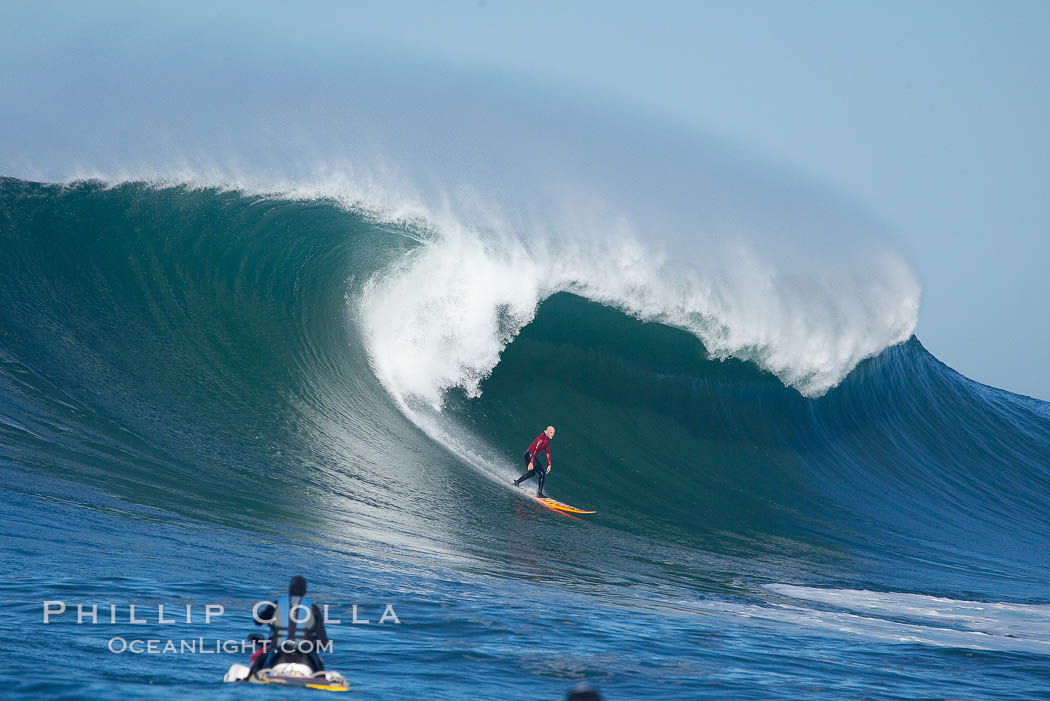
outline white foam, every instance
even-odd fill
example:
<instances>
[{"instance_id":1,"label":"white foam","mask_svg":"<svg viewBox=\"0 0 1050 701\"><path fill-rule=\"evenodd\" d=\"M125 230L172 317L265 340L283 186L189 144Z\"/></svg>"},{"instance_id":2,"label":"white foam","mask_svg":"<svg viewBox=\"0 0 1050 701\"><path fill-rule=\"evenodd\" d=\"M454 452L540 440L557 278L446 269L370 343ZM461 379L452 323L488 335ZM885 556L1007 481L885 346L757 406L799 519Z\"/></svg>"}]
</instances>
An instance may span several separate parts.
<instances>
[{"instance_id":1,"label":"white foam","mask_svg":"<svg viewBox=\"0 0 1050 701\"><path fill-rule=\"evenodd\" d=\"M764 588L796 600L818 602L836 608L819 608L775 601L764 604L747 604L714 600L683 602L681 607L710 616L747 619L750 625L788 625L796 635L805 632L816 635L869 640L877 643L923 645L932 647L1028 653L1050 655L1050 606L966 601L902 593L882 593L857 590L829 589L773 584Z\"/></svg>"},{"instance_id":2,"label":"white foam","mask_svg":"<svg viewBox=\"0 0 1050 701\"><path fill-rule=\"evenodd\" d=\"M909 593L821 588L782 584L769 584L766 589L791 598L822 603L848 610L886 618L890 617L901 618L976 632L992 636L1003 636L1036 641L1044 652L1050 652L1050 605L971 601Z\"/></svg>"},{"instance_id":3,"label":"white foam","mask_svg":"<svg viewBox=\"0 0 1050 701\"><path fill-rule=\"evenodd\" d=\"M362 317L371 356L380 379L395 394L420 398L437 407L443 390L458 386L474 397L480 392L479 382L497 365L501 350L534 315L538 302L557 291L569 291L620 309L639 318L673 325L696 334L715 357L735 356L752 360L806 395L817 396L836 384L861 360L911 336L917 319L919 289L906 264L889 252L870 257L864 269L832 269L816 264L810 274L784 275L748 242L739 240L704 251L677 250L656 240L648 241L627 224L607 230L604 239L563 237L533 239L502 236L495 242L462 226L440 233L392 268L373 277L365 292Z\"/></svg>"}]
</instances>

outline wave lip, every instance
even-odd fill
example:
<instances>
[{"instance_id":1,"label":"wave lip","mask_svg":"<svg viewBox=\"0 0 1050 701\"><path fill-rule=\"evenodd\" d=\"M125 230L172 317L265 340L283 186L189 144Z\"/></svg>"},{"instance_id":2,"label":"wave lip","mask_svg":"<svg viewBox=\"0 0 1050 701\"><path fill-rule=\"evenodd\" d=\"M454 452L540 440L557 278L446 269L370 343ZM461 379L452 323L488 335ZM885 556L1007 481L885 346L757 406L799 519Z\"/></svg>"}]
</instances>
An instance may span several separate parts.
<instances>
[{"instance_id":1,"label":"wave lip","mask_svg":"<svg viewBox=\"0 0 1050 701\"><path fill-rule=\"evenodd\" d=\"M603 241L525 240L505 235L496 241L460 225L450 231L440 231L403 259L372 277L362 295L360 310L370 354L378 377L396 398L417 398L434 407L441 406L443 392L457 386L473 397L480 395L481 383L498 363L503 349L534 316L541 301L558 292L570 292L620 310L639 319L677 327L696 335L713 358L735 357L754 362L806 396L818 397L839 383L861 361L911 337L917 323L920 289L907 264L889 251L872 258L864 271L821 268L808 275L786 275L742 244L733 255L719 256L720 266L693 265L689 252L675 252L644 241L630 228L612 233Z\"/></svg>"}]
</instances>

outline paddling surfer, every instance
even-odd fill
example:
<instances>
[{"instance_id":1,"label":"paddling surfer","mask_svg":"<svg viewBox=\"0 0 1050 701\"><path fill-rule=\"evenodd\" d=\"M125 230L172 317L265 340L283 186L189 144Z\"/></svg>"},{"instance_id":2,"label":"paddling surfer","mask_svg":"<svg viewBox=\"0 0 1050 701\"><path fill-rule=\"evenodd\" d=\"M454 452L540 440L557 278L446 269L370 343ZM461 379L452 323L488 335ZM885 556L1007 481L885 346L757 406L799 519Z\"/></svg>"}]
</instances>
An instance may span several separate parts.
<instances>
[{"instance_id":1,"label":"paddling surfer","mask_svg":"<svg viewBox=\"0 0 1050 701\"><path fill-rule=\"evenodd\" d=\"M324 671L324 664L316 649L328 644L324 623L324 619L318 606L305 597L307 584L303 577L295 576L291 580L287 594L261 608L254 615L256 625L269 624L271 628L271 637L262 655L253 658L251 673L255 673L264 668L271 668L282 662L296 662L308 665L315 672Z\"/></svg>"},{"instance_id":2,"label":"paddling surfer","mask_svg":"<svg viewBox=\"0 0 1050 701\"><path fill-rule=\"evenodd\" d=\"M513 482L516 486L536 475L539 479L537 497L542 498L546 497L543 490L546 475L551 469L550 441L556 435L554 426L549 426L532 441L524 455L524 461L527 466L527 472ZM539 470L535 469L535 458L540 455L542 450L546 457L546 468L542 464Z\"/></svg>"}]
</instances>

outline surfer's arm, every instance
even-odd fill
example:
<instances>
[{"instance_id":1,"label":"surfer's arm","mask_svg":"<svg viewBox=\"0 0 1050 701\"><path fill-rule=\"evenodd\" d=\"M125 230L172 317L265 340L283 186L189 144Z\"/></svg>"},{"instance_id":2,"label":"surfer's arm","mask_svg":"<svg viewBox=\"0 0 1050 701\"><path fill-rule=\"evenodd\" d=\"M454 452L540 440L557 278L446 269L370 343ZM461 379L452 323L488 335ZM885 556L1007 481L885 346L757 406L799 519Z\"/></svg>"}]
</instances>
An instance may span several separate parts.
<instances>
[{"instance_id":1,"label":"surfer's arm","mask_svg":"<svg viewBox=\"0 0 1050 701\"><path fill-rule=\"evenodd\" d=\"M315 623L313 629L314 636L319 643L327 646L328 640L324 624L324 617L317 604L312 604L312 612Z\"/></svg>"}]
</instances>

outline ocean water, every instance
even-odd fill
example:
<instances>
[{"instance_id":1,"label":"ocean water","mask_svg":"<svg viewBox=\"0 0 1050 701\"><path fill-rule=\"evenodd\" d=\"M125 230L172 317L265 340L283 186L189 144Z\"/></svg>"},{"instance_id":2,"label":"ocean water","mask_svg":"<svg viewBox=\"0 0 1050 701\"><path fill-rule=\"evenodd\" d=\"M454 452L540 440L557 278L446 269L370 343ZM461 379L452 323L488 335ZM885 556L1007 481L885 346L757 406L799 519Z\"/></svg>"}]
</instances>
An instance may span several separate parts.
<instances>
[{"instance_id":1,"label":"ocean water","mask_svg":"<svg viewBox=\"0 0 1050 701\"><path fill-rule=\"evenodd\" d=\"M1033 699L1050 694L1050 525L1050 404L974 383L935 359L914 335L920 288L905 264L877 245L828 246L819 236L788 256L779 230L748 220L732 246L698 244L661 225L659 236L637 236L645 209L622 221L611 209L537 222L527 210L472 208L474 227L446 207L363 207L329 187L267 187L216 174L178 184L128 176L52 184L0 179L0 585L9 616L2 632L4 698L242 698L294 693L220 683L227 667L247 655L213 648L255 632L250 608L302 573L316 602L331 604L329 668L343 672L360 698L560 698L579 681L593 684L608 698L869 698ZM557 426L548 494L598 513L577 518L548 511L510 486L526 444L549 423ZM116 641L199 641L196 653L112 651ZM98 607L98 622L77 621L76 605ZM46 602L66 602L67 611L43 623ZM205 606L225 607L207 623Z\"/></svg>"}]
</instances>

